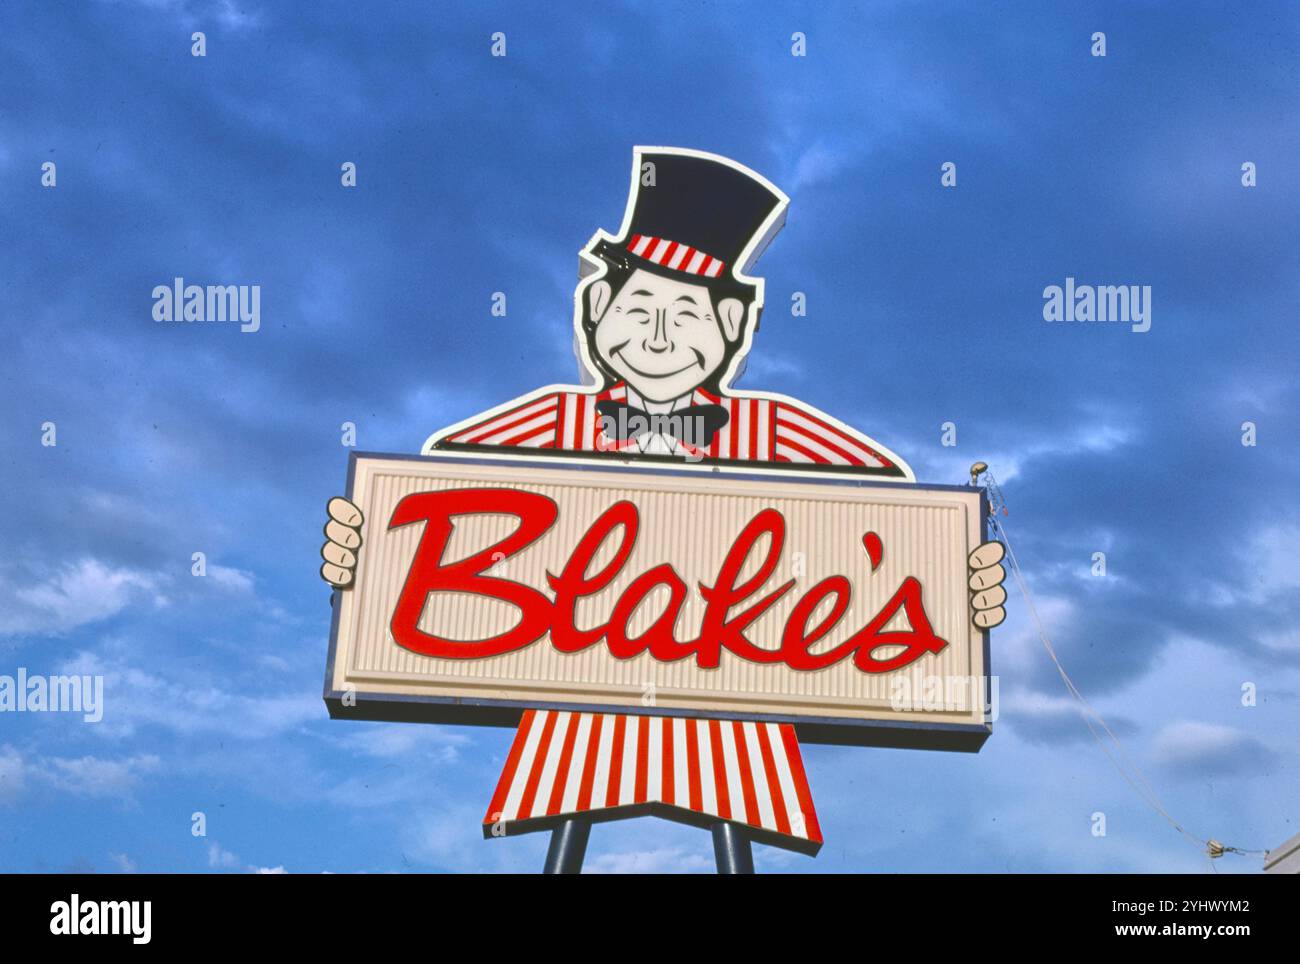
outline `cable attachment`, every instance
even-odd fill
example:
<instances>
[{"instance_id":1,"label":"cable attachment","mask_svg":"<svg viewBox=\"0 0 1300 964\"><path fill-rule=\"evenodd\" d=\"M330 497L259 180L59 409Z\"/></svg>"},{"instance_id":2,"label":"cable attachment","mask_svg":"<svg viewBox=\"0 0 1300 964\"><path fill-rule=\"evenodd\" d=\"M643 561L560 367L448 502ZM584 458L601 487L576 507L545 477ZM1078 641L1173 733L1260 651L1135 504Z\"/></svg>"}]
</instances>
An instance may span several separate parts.
<instances>
[{"instance_id":1,"label":"cable attachment","mask_svg":"<svg viewBox=\"0 0 1300 964\"><path fill-rule=\"evenodd\" d=\"M1004 498L994 476L985 462L977 461L970 466L970 485L973 487L978 485L980 475L986 476L986 488L989 501L989 507L990 515L996 516L999 512L1003 516L1008 516L1008 512Z\"/></svg>"}]
</instances>

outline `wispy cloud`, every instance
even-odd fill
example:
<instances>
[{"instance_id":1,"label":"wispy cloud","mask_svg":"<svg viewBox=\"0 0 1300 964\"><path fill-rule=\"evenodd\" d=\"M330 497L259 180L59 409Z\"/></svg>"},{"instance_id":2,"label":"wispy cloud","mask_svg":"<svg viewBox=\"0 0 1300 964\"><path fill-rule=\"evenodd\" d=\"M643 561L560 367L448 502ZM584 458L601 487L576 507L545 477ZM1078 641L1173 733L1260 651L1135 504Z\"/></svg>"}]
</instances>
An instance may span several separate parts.
<instances>
[{"instance_id":1,"label":"wispy cloud","mask_svg":"<svg viewBox=\"0 0 1300 964\"><path fill-rule=\"evenodd\" d=\"M124 804L134 804L135 793L143 779L161 769L161 760L157 755L147 753L115 758L87 755L79 757L66 757L21 753L15 746L0 746L0 800L8 796L11 801L22 795L25 789L41 787L78 797L112 800Z\"/></svg>"},{"instance_id":2,"label":"wispy cloud","mask_svg":"<svg viewBox=\"0 0 1300 964\"><path fill-rule=\"evenodd\" d=\"M1176 721L1164 727L1157 734L1154 744L1156 761L1170 771L1184 777L1206 780L1249 772L1259 773L1273 763L1275 756L1258 738L1232 727L1195 721Z\"/></svg>"},{"instance_id":3,"label":"wispy cloud","mask_svg":"<svg viewBox=\"0 0 1300 964\"><path fill-rule=\"evenodd\" d=\"M12 802L22 794L26 787L26 766L22 755L12 746L0 744L0 803Z\"/></svg>"},{"instance_id":4,"label":"wispy cloud","mask_svg":"<svg viewBox=\"0 0 1300 964\"><path fill-rule=\"evenodd\" d=\"M0 584L0 635L18 636L22 635L45 636L63 635L79 627L104 620L119 613L134 601L143 600L160 607L168 601L160 590L162 581L159 575L108 565L94 558L85 558L61 567L35 583L23 584L19 573L11 566Z\"/></svg>"},{"instance_id":5,"label":"wispy cloud","mask_svg":"<svg viewBox=\"0 0 1300 964\"><path fill-rule=\"evenodd\" d=\"M590 873L608 873L617 874L626 873L649 874L678 873L712 873L715 869L714 861L704 853L687 851L680 847L670 847L643 851L599 854L584 870Z\"/></svg>"},{"instance_id":6,"label":"wispy cloud","mask_svg":"<svg viewBox=\"0 0 1300 964\"><path fill-rule=\"evenodd\" d=\"M107 659L92 652L83 652L63 665L62 672L105 677L105 712L100 726L107 737L129 737L144 729L156 728L164 732L189 736L220 736L251 741L266 740L325 717L319 695L273 689L263 692L227 688L210 681L201 681L192 677L163 675L119 659Z\"/></svg>"}]
</instances>

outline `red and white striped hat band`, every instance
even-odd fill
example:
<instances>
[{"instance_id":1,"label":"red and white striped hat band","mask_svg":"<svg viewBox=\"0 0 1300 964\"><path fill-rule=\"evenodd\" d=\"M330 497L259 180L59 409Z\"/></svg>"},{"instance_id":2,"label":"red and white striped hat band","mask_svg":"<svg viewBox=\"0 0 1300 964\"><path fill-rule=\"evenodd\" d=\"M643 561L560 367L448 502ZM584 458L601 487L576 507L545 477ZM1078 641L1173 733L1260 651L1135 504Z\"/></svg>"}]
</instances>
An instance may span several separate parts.
<instances>
[{"instance_id":1,"label":"red and white striped hat band","mask_svg":"<svg viewBox=\"0 0 1300 964\"><path fill-rule=\"evenodd\" d=\"M713 278L719 278L726 264L695 248L666 239L633 234L627 247L628 252L661 266L689 274Z\"/></svg>"},{"instance_id":2,"label":"red and white striped hat band","mask_svg":"<svg viewBox=\"0 0 1300 964\"><path fill-rule=\"evenodd\" d=\"M823 841L794 730L790 724L673 718L529 709L525 711L483 823L484 838L551 829L563 818L583 814L596 821L652 814L701 826L724 820L745 825L758 841L814 855Z\"/></svg>"}]
</instances>

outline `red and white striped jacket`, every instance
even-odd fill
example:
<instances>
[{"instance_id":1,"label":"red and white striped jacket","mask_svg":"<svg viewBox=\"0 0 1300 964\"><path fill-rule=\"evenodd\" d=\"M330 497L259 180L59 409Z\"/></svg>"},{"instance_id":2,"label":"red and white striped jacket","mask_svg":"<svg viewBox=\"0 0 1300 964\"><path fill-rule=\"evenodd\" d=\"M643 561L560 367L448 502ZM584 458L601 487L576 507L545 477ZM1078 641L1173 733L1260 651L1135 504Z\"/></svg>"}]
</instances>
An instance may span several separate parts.
<instances>
[{"instance_id":1,"label":"red and white striped jacket","mask_svg":"<svg viewBox=\"0 0 1300 964\"><path fill-rule=\"evenodd\" d=\"M787 724L761 724L527 710L524 715L499 784L484 820L484 836L548 829L560 818L580 816L602 819L650 812L690 822L722 820L744 825L757 840L813 854L822 843L793 728ZM665 453L707 462L775 464L787 469L830 467L843 471L912 481L912 471L889 450L818 411L781 396L718 395L700 388L673 404L671 414L687 413L692 406L723 406L729 418L703 449L650 432L621 441L604 435L599 402L621 402L643 410L646 406L623 381L597 393L560 387L544 389L436 434L426 443L425 451L491 447L588 454Z\"/></svg>"},{"instance_id":2,"label":"red and white striped jacket","mask_svg":"<svg viewBox=\"0 0 1300 964\"><path fill-rule=\"evenodd\" d=\"M670 442L672 453L702 461L776 463L786 467L835 466L851 472L910 479L911 470L887 449L818 411L787 398L715 394L700 387L674 405L674 414L688 412L692 405L721 405L730 417L705 448L696 448L683 442ZM617 440L604 435L597 403L608 400L642 406L634 391L621 381L600 392L544 390L445 431L431 438L425 449L458 449L488 446L595 453L654 452L641 438Z\"/></svg>"}]
</instances>

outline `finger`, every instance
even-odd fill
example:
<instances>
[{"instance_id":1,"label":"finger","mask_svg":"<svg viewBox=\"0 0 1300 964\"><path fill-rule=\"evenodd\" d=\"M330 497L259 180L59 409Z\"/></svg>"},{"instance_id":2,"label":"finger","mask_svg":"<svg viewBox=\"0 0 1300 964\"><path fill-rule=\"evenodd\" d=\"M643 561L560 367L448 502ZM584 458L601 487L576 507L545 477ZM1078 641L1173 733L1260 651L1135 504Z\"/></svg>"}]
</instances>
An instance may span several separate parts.
<instances>
[{"instance_id":1,"label":"finger","mask_svg":"<svg viewBox=\"0 0 1300 964\"><path fill-rule=\"evenodd\" d=\"M969 587L976 592L991 588L1002 583L1006 576L1006 570L998 564L991 567L980 569L972 573L969 580Z\"/></svg>"},{"instance_id":2,"label":"finger","mask_svg":"<svg viewBox=\"0 0 1300 964\"><path fill-rule=\"evenodd\" d=\"M326 542L321 548L321 556L327 562L348 570L356 569L357 557L355 553L334 542ZM989 607L976 607L980 609Z\"/></svg>"},{"instance_id":3,"label":"finger","mask_svg":"<svg viewBox=\"0 0 1300 964\"><path fill-rule=\"evenodd\" d=\"M979 546L971 553L968 560L970 569L984 569L1002 561L1005 555L1005 548L1002 543L995 541L990 541Z\"/></svg>"},{"instance_id":4,"label":"finger","mask_svg":"<svg viewBox=\"0 0 1300 964\"><path fill-rule=\"evenodd\" d=\"M327 504L327 514L333 519L347 526L354 528L359 528L364 520L360 510L353 502L341 497L334 497Z\"/></svg>"},{"instance_id":5,"label":"finger","mask_svg":"<svg viewBox=\"0 0 1300 964\"><path fill-rule=\"evenodd\" d=\"M349 588L353 579L353 574L351 570L326 562L321 566L320 573L323 579L335 587L340 589Z\"/></svg>"},{"instance_id":6,"label":"finger","mask_svg":"<svg viewBox=\"0 0 1300 964\"><path fill-rule=\"evenodd\" d=\"M1007 594L1003 586L998 585L977 593L971 600L972 607L976 610L989 610L1003 605L1007 599Z\"/></svg>"},{"instance_id":7,"label":"finger","mask_svg":"<svg viewBox=\"0 0 1300 964\"><path fill-rule=\"evenodd\" d=\"M1005 618L1005 611L1001 606L993 609L976 612L972 618L976 626L982 629L989 629L995 627L1003 622Z\"/></svg>"},{"instance_id":8,"label":"finger","mask_svg":"<svg viewBox=\"0 0 1300 964\"><path fill-rule=\"evenodd\" d=\"M332 519L324 527L324 532L328 540L349 549L357 549L361 544L361 536L357 530Z\"/></svg>"}]
</instances>

